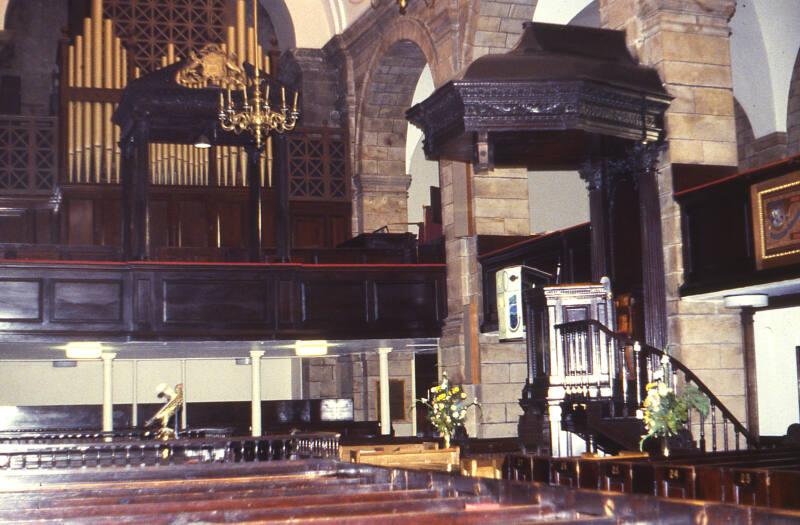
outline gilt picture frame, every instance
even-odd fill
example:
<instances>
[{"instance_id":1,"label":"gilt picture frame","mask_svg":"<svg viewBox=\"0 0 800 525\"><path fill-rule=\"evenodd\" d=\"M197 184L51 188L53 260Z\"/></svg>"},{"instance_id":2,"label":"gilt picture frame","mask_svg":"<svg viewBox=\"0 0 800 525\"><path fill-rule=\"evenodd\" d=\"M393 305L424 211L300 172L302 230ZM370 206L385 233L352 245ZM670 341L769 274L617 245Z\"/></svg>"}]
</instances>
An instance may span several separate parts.
<instances>
[{"instance_id":1,"label":"gilt picture frame","mask_svg":"<svg viewBox=\"0 0 800 525\"><path fill-rule=\"evenodd\" d=\"M800 171L796 171L780 177L751 185L751 202L753 223L755 260L757 269L766 269L800 262Z\"/></svg>"}]
</instances>

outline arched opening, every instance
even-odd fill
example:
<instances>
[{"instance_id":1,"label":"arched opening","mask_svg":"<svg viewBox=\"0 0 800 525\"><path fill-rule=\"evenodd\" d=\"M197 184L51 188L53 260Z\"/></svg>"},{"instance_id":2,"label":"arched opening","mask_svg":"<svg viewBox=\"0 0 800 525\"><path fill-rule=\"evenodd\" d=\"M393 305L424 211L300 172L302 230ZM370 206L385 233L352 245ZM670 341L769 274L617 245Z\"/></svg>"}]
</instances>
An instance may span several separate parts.
<instances>
[{"instance_id":1,"label":"arched opening","mask_svg":"<svg viewBox=\"0 0 800 525\"><path fill-rule=\"evenodd\" d=\"M409 214L408 205L408 190L411 180L406 166L408 125L404 113L410 107L427 59L421 48L411 40L403 39L392 44L373 66L364 93L360 123L356 193L356 216L359 232L369 232L383 228L395 233L408 231Z\"/></svg>"},{"instance_id":2,"label":"arched opening","mask_svg":"<svg viewBox=\"0 0 800 525\"><path fill-rule=\"evenodd\" d=\"M737 152L739 169L745 169L751 167L751 158L753 154L753 146L755 138L752 126L746 112L737 99L734 97L734 114L736 130Z\"/></svg>"},{"instance_id":3,"label":"arched opening","mask_svg":"<svg viewBox=\"0 0 800 525\"><path fill-rule=\"evenodd\" d=\"M793 69L789 92L787 112L787 137L788 155L800 154L800 51L798 51Z\"/></svg>"}]
</instances>

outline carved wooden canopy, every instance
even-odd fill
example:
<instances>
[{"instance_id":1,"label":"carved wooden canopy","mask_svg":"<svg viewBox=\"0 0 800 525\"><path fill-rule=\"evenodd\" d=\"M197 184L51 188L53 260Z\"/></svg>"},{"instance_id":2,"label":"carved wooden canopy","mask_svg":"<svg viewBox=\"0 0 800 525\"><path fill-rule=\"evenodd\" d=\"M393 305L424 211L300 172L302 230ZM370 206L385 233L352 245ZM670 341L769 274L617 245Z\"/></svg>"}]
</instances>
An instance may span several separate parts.
<instances>
[{"instance_id":1,"label":"carved wooden canopy","mask_svg":"<svg viewBox=\"0 0 800 525\"><path fill-rule=\"evenodd\" d=\"M407 119L425 133L424 151L429 159L474 162L480 165L523 165L539 167L574 166L599 149L605 155L631 141L658 141L663 131L663 116L671 99L655 70L638 65L627 49L623 32L599 29L528 22L519 43L508 53L483 56L470 65L461 79L448 82L427 99L407 110Z\"/></svg>"}]
</instances>

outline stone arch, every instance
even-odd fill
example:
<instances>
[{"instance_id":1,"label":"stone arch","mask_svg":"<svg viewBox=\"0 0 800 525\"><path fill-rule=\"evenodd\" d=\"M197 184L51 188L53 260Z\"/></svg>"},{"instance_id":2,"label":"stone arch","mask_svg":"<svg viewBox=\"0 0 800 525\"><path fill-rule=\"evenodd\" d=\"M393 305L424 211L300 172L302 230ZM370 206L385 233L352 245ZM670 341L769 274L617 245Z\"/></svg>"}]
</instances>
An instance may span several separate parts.
<instances>
[{"instance_id":1,"label":"stone arch","mask_svg":"<svg viewBox=\"0 0 800 525\"><path fill-rule=\"evenodd\" d=\"M410 183L405 164L407 123L405 113L411 103L417 82L426 64L430 65L435 84L439 85L450 76L449 71L443 70L433 39L420 21L412 18L402 18L394 21L388 30L383 33L381 43L371 57L359 93L355 123L356 134L355 214L357 232L368 232L388 224L397 224L391 231L406 231L405 227L398 224L407 222L407 190Z\"/></svg>"},{"instance_id":2,"label":"stone arch","mask_svg":"<svg viewBox=\"0 0 800 525\"><path fill-rule=\"evenodd\" d=\"M788 101L787 116L787 151L788 155L800 154L800 50L798 50L791 78Z\"/></svg>"},{"instance_id":3,"label":"stone arch","mask_svg":"<svg viewBox=\"0 0 800 525\"><path fill-rule=\"evenodd\" d=\"M751 167L751 160L753 153L755 138L751 123L744 109L736 98L734 98L734 114L736 130L736 136L738 160L738 165L740 169L746 169Z\"/></svg>"},{"instance_id":4,"label":"stone arch","mask_svg":"<svg viewBox=\"0 0 800 525\"><path fill-rule=\"evenodd\" d=\"M274 29L274 33L278 41L280 51L283 52L296 48L296 34L292 18L284 0L260 0L261 6L267 13Z\"/></svg>"}]
</instances>

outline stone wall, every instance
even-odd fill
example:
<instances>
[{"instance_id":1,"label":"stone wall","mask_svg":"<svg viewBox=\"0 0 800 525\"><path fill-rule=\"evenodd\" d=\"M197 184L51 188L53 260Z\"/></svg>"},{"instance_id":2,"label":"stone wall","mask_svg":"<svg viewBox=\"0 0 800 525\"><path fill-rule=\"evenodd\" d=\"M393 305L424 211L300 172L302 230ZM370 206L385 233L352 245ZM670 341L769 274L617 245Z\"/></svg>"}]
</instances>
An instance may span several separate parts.
<instances>
[{"instance_id":1,"label":"stone wall","mask_svg":"<svg viewBox=\"0 0 800 525\"><path fill-rule=\"evenodd\" d=\"M793 155L800 154L800 51L798 51L797 57L794 66L790 88L788 104L787 125L787 155Z\"/></svg>"},{"instance_id":2,"label":"stone wall","mask_svg":"<svg viewBox=\"0 0 800 525\"><path fill-rule=\"evenodd\" d=\"M517 424L522 411L518 402L526 379L527 369L526 347L524 341L499 343L497 334L482 334L480 338L481 362L481 378L480 393L481 407L477 414L480 424L477 437L486 438L504 437L517 435Z\"/></svg>"},{"instance_id":3,"label":"stone wall","mask_svg":"<svg viewBox=\"0 0 800 525\"><path fill-rule=\"evenodd\" d=\"M629 46L645 64L656 67L669 92L676 97L666 115L668 150L661 160L657 178L662 217L668 326L668 351L686 363L726 404L741 421L745 421L742 329L738 310L726 310L717 302L703 302L680 299L679 288L683 281L682 239L679 208L673 197L672 164L719 165L734 166L738 164L730 63L728 22L735 8L734 0L711 0L703 3L684 0L600 0L602 25L614 29L625 29Z\"/></svg>"}]
</instances>

